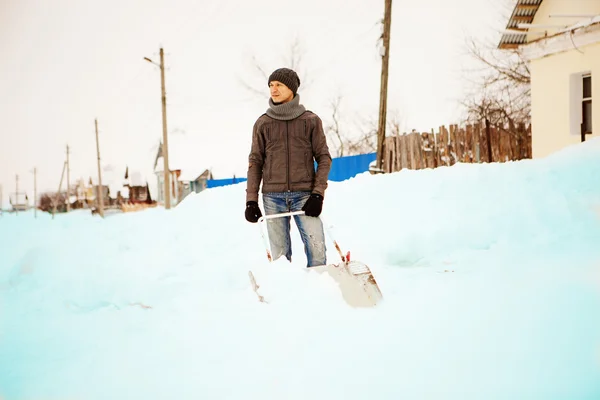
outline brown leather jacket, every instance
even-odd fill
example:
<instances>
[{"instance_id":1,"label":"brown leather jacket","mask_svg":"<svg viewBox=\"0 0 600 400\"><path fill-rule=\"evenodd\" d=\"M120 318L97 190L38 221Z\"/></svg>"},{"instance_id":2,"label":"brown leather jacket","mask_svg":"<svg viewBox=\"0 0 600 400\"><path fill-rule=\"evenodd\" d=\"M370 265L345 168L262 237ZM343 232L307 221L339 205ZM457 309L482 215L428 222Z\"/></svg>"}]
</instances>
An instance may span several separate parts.
<instances>
[{"instance_id":1,"label":"brown leather jacket","mask_svg":"<svg viewBox=\"0 0 600 400\"><path fill-rule=\"evenodd\" d=\"M246 201L258 201L259 188L262 180L262 193L292 191L307 191L324 196L332 161L320 118L310 111L305 111L302 115L292 120L276 120L264 114L254 123L252 141L247 176ZM318 164L315 172L314 163L315 159Z\"/></svg>"}]
</instances>

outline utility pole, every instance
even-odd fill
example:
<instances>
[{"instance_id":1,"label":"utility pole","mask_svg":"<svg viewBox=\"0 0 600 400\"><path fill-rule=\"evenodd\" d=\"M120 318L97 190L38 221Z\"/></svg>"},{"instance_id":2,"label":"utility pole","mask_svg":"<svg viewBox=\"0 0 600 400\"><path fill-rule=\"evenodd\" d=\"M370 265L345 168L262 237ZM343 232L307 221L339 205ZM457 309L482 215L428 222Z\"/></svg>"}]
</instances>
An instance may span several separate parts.
<instances>
[{"instance_id":1,"label":"utility pole","mask_svg":"<svg viewBox=\"0 0 600 400\"><path fill-rule=\"evenodd\" d=\"M57 204L60 197L61 190L66 167L66 162L67 161L63 162L63 169L61 175L61 177L58 190L54 200L52 216L54 220L54 215L56 214L57 208Z\"/></svg>"},{"instance_id":2,"label":"utility pole","mask_svg":"<svg viewBox=\"0 0 600 400\"><path fill-rule=\"evenodd\" d=\"M166 109L166 97L164 63L164 52L162 46L160 49L160 65L159 65L161 73L161 90L162 112L163 143L162 154L163 158L164 178L165 209L171 209L171 191L169 162L168 157L169 153L168 148L167 122ZM144 57L144 59L156 65L151 59Z\"/></svg>"},{"instance_id":3,"label":"utility pole","mask_svg":"<svg viewBox=\"0 0 600 400\"><path fill-rule=\"evenodd\" d=\"M166 96L165 83L164 60L164 54L162 46L160 49L161 79L162 105L163 134L163 140L164 144L163 151L164 171L165 189L165 208L170 209L171 204L170 199L171 189L170 178L170 173L168 157L169 153L168 148L168 142L166 108Z\"/></svg>"},{"instance_id":4,"label":"utility pole","mask_svg":"<svg viewBox=\"0 0 600 400\"><path fill-rule=\"evenodd\" d=\"M67 143L66 150L66 161L67 181L67 190L66 194L67 198L67 212L71 211L70 210L70 174L69 153L69 147Z\"/></svg>"},{"instance_id":5,"label":"utility pole","mask_svg":"<svg viewBox=\"0 0 600 400\"><path fill-rule=\"evenodd\" d=\"M34 218L37 218L37 169L35 166L33 171L34 175L34 201L33 199L34 205Z\"/></svg>"},{"instance_id":6,"label":"utility pole","mask_svg":"<svg viewBox=\"0 0 600 400\"><path fill-rule=\"evenodd\" d=\"M19 177L17 173L16 175L16 189L15 200L16 204L15 209L15 215L18 215L19 197L19 184L18 186Z\"/></svg>"},{"instance_id":7,"label":"utility pole","mask_svg":"<svg viewBox=\"0 0 600 400\"><path fill-rule=\"evenodd\" d=\"M390 51L389 47L390 41L391 16L392 6L392 0L385 0L383 40L382 69L381 74L380 100L379 119L377 137L377 155L376 166L379 172L382 170L383 164L383 157L387 111L387 95L388 77L389 55Z\"/></svg>"},{"instance_id":8,"label":"utility pole","mask_svg":"<svg viewBox=\"0 0 600 400\"><path fill-rule=\"evenodd\" d=\"M96 140L97 154L98 180L98 191L97 195L98 201L98 210L101 217L104 217L103 204L103 190L101 172L101 167L99 147L98 130L98 124L96 118L95 123Z\"/></svg>"}]
</instances>

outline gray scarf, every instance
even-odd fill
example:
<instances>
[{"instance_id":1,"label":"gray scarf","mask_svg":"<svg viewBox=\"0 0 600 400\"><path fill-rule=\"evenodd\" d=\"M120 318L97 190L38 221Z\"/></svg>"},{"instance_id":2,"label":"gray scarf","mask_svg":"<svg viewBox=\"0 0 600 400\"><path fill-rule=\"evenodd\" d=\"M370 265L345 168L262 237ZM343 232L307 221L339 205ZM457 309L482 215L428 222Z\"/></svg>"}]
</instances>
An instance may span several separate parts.
<instances>
[{"instance_id":1,"label":"gray scarf","mask_svg":"<svg viewBox=\"0 0 600 400\"><path fill-rule=\"evenodd\" d=\"M279 104L275 104L271 98L269 98L269 107L265 113L270 117L279 120L291 120L296 118L303 114L306 110L304 106L300 104L300 95L296 93L296 96L290 101L286 103Z\"/></svg>"}]
</instances>

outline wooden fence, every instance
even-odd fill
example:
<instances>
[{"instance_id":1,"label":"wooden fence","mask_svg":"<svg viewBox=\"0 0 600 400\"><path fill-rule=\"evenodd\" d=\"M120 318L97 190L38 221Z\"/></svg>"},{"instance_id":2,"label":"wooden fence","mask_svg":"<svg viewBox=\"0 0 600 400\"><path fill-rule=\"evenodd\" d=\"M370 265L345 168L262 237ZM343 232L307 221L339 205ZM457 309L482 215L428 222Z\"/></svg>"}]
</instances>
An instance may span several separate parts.
<instances>
[{"instance_id":1,"label":"wooden fence","mask_svg":"<svg viewBox=\"0 0 600 400\"><path fill-rule=\"evenodd\" d=\"M522 125L512 129L497 127L484 123L462 126L450 125L448 130L444 125L440 127L438 132L424 133L412 132L414 133L386 137L384 144L384 158L383 169L385 173L395 172L404 168L411 169L435 168L439 166L450 166L457 163L502 162L531 158L531 126Z\"/></svg>"}]
</instances>

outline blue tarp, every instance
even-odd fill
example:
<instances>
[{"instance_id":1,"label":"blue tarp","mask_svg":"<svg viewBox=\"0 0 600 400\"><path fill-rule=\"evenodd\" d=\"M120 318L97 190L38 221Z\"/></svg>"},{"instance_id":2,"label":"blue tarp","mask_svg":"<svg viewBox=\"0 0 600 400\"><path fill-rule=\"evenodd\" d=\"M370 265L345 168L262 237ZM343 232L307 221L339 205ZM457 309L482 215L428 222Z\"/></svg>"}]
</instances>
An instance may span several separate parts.
<instances>
[{"instance_id":1,"label":"blue tarp","mask_svg":"<svg viewBox=\"0 0 600 400\"><path fill-rule=\"evenodd\" d=\"M217 179L207 180L207 188L212 188L231 185L234 184L247 181L247 178L236 177L234 178Z\"/></svg>"},{"instance_id":2,"label":"blue tarp","mask_svg":"<svg viewBox=\"0 0 600 400\"><path fill-rule=\"evenodd\" d=\"M335 158L332 159L332 165L328 179L332 181L340 182L351 178L361 173L369 171L369 164L375 160L376 160L376 153L369 153L366 154L347 156ZM315 167L316 169L316 162Z\"/></svg>"},{"instance_id":3,"label":"blue tarp","mask_svg":"<svg viewBox=\"0 0 600 400\"><path fill-rule=\"evenodd\" d=\"M369 164L376 160L376 153L369 153L367 154L356 155L334 158L332 160L332 164L328 179L332 181L340 182L351 178L361 173L369 171ZM237 178L216 179L208 180L207 183L207 188L211 188L230 185L242 182L247 181L247 178ZM315 163L315 169L317 164Z\"/></svg>"}]
</instances>

